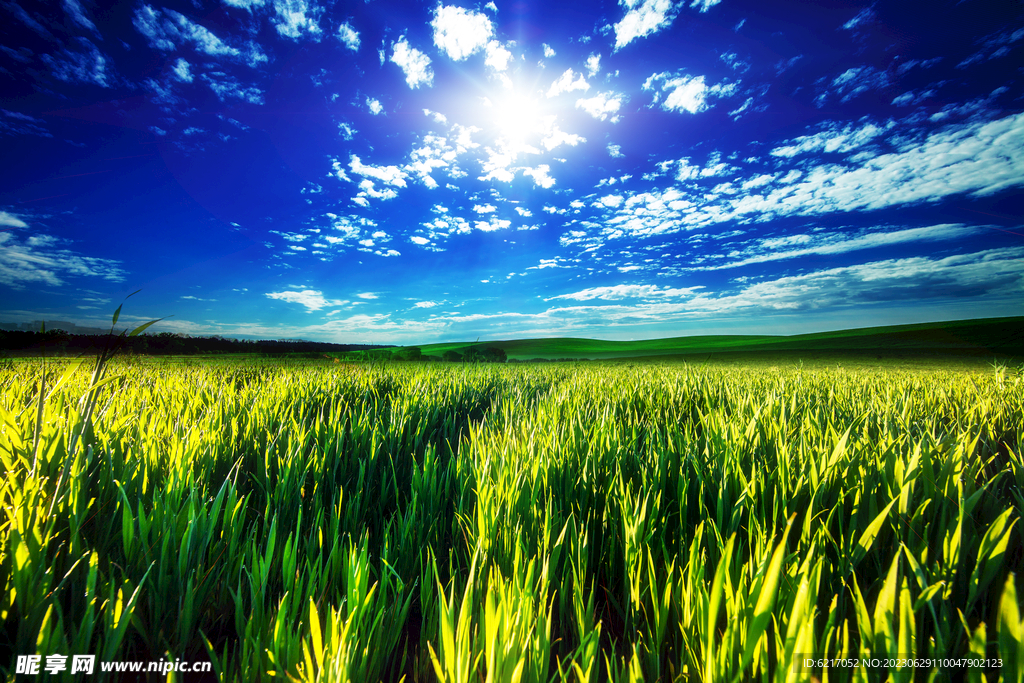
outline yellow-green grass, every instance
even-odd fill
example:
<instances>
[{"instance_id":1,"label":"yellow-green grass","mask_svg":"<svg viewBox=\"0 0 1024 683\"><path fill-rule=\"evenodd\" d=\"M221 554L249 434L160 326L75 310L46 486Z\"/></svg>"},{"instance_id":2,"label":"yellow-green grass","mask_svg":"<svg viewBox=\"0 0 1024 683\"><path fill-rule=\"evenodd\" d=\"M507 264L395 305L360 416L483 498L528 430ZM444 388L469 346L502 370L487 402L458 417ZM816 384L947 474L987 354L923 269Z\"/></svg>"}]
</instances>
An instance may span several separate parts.
<instances>
[{"instance_id":1,"label":"yellow-green grass","mask_svg":"<svg viewBox=\"0 0 1024 683\"><path fill-rule=\"evenodd\" d=\"M426 365L422 364L289 366L198 363L189 366L113 361L109 383L95 390L92 426L85 423L89 377L61 363L9 365L0 370L0 460L5 480L0 495L0 609L11 654L95 653L102 660L211 659L221 680L415 681L826 680L823 672L794 669L801 656L1002 658L1002 668L831 669L827 680L1021 680L1024 646L1020 608L1024 497L1024 380L1016 369L993 366L986 371L693 364ZM0 665L13 678L14 660Z\"/></svg>"}]
</instances>

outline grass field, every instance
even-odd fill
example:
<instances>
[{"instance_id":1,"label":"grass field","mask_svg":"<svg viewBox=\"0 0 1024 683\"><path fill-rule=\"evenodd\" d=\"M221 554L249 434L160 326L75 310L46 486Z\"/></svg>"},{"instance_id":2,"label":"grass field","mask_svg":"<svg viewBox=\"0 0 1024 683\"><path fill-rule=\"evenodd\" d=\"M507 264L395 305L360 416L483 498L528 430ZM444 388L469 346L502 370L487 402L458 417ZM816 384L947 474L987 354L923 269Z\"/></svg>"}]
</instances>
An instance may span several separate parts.
<instances>
[{"instance_id":1,"label":"grass field","mask_svg":"<svg viewBox=\"0 0 1024 683\"><path fill-rule=\"evenodd\" d=\"M837 354L854 357L909 355L964 357L993 355L1024 358L1024 316L1006 318L995 318L867 328L788 336L750 335L696 336L630 341L616 341L569 338L531 339L431 344L420 347L425 355L441 356L447 351L464 352L466 348L492 346L505 350L509 359L520 360L570 358L595 360L634 357L676 356L694 358L700 356L728 354L767 355L793 358L815 354L831 357Z\"/></svg>"},{"instance_id":2,"label":"grass field","mask_svg":"<svg viewBox=\"0 0 1024 683\"><path fill-rule=\"evenodd\" d=\"M1024 497L1024 379L1015 367L890 369L717 364L602 364L498 365L325 363L321 365L166 364L114 360L108 384L92 389L84 369L65 376L66 363L16 363L0 369L0 466L4 467L0 612L6 636L0 666L11 680L15 655L96 654L99 660L211 660L216 677L226 681L729 681L1022 680L1024 639L1020 608ZM998 658L1002 663L971 669L933 662L916 668L802 670L796 663L809 657ZM202 680L195 675L171 672L167 680Z\"/></svg>"}]
</instances>

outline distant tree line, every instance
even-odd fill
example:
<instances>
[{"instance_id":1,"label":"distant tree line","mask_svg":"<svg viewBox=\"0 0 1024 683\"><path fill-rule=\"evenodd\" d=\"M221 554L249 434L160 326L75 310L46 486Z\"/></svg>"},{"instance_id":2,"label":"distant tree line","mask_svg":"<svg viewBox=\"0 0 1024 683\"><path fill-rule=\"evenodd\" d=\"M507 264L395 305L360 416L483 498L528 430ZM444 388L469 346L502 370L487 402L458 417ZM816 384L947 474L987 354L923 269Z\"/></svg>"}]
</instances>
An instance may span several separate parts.
<instances>
[{"instance_id":1,"label":"distant tree line","mask_svg":"<svg viewBox=\"0 0 1024 683\"><path fill-rule=\"evenodd\" d=\"M470 346L462 349L462 354L455 350L445 351L442 356L424 355L419 347L407 347L394 351L383 351L369 352L379 358L389 357L393 360L414 361L437 361L453 363L537 363L560 362L574 362L587 359L570 357L558 358L508 359L507 354L503 349L495 347Z\"/></svg>"},{"instance_id":2,"label":"distant tree line","mask_svg":"<svg viewBox=\"0 0 1024 683\"><path fill-rule=\"evenodd\" d=\"M508 359L505 350L495 347L467 347L462 354L452 350L447 351L443 354L442 359L447 362L493 363L505 363Z\"/></svg>"},{"instance_id":3,"label":"distant tree line","mask_svg":"<svg viewBox=\"0 0 1024 683\"><path fill-rule=\"evenodd\" d=\"M372 361L424 361L447 362L490 363L504 363L508 361L506 352L502 349L495 347L470 347L463 349L462 353L452 350L447 351L441 356L423 354L421 347L411 346L396 350L382 348L378 350L372 350L362 351L356 354L350 354L360 359Z\"/></svg>"},{"instance_id":4,"label":"distant tree line","mask_svg":"<svg viewBox=\"0 0 1024 683\"><path fill-rule=\"evenodd\" d=\"M164 332L157 334L145 334L124 339L122 348L129 353L156 355L235 354L262 354L275 355L300 353L315 354L361 351L394 347L389 345L339 344L298 340L240 340L217 336L200 337ZM0 351L7 352L73 354L99 352L109 340L108 336L78 335L59 330L51 330L46 332L0 331Z\"/></svg>"}]
</instances>

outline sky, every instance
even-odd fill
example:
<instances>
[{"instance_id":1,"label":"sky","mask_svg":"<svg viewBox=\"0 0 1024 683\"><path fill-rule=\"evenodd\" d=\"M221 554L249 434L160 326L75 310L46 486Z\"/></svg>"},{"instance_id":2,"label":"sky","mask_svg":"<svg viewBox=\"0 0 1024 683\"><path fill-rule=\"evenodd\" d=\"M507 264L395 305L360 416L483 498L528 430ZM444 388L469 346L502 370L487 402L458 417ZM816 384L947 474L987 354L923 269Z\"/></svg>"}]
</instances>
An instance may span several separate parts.
<instances>
[{"instance_id":1,"label":"sky","mask_svg":"<svg viewBox=\"0 0 1024 683\"><path fill-rule=\"evenodd\" d=\"M171 315L151 330L192 334L397 344L545 337L636 339L703 334L790 334L869 326L1024 314L1024 6L987 0L811 3L734 0L438 3L263 0L99 2L0 0L0 321L62 320L100 327L130 292L121 320L132 323Z\"/></svg>"}]
</instances>

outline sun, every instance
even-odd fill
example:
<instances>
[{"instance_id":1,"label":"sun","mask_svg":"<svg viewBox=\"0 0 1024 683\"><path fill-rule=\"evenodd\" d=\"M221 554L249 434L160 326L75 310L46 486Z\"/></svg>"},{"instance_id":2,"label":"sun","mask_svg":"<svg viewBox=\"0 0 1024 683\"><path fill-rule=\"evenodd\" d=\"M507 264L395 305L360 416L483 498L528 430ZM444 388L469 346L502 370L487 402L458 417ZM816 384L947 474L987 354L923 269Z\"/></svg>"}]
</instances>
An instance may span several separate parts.
<instances>
[{"instance_id":1,"label":"sun","mask_svg":"<svg viewBox=\"0 0 1024 683\"><path fill-rule=\"evenodd\" d=\"M493 99L491 115L493 124L496 130L497 137L504 138L507 142L517 145L527 143L533 138L542 134L545 122L544 117L545 113L539 100L530 95L519 92L511 91Z\"/></svg>"}]
</instances>

